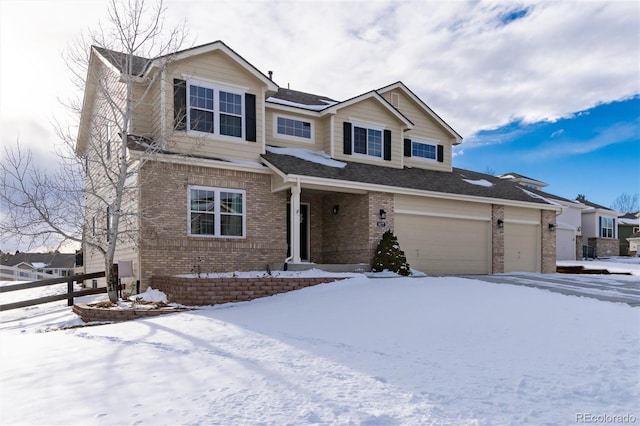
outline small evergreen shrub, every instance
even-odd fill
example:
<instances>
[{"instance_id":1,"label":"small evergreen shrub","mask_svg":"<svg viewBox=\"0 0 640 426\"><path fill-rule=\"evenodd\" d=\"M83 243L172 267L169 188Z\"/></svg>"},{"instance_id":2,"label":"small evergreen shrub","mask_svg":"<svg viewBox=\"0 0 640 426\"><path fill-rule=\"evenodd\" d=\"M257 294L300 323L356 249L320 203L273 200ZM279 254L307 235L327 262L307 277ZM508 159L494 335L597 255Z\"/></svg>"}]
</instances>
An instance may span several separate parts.
<instances>
[{"instance_id":1,"label":"small evergreen shrub","mask_svg":"<svg viewBox=\"0 0 640 426\"><path fill-rule=\"evenodd\" d=\"M407 262L405 254L400 248L397 238L389 229L383 235L381 240L377 247L373 260L372 270L375 272L381 272L385 270L397 273L403 276L410 276L410 266Z\"/></svg>"}]
</instances>

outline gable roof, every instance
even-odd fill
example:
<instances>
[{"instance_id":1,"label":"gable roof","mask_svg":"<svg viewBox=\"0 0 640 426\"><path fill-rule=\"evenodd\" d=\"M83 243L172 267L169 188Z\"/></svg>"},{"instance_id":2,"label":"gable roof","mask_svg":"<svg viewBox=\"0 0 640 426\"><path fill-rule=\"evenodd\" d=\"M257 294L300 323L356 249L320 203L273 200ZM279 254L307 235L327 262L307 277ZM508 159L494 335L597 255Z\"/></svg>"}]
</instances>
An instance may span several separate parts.
<instances>
[{"instance_id":1,"label":"gable roof","mask_svg":"<svg viewBox=\"0 0 640 426\"><path fill-rule=\"evenodd\" d=\"M111 50L97 46L92 46L93 49L121 73L128 73L130 58L131 60L131 75L140 76L147 70L153 59L145 58L140 56L130 55L124 53Z\"/></svg>"},{"instance_id":2,"label":"gable roof","mask_svg":"<svg viewBox=\"0 0 640 426\"><path fill-rule=\"evenodd\" d=\"M395 89L399 89L403 91L432 118L442 126L447 131L453 136L456 141L456 145L461 143L463 138L447 123L413 92L405 84L400 81L397 82L376 90L379 93L383 93Z\"/></svg>"},{"instance_id":3,"label":"gable roof","mask_svg":"<svg viewBox=\"0 0 640 426\"><path fill-rule=\"evenodd\" d=\"M220 40L185 49L175 52L151 58L147 58L135 55L131 55L132 75L137 76L142 76L154 67L163 65L170 61L179 61L191 57L219 50L231 57L251 74L264 83L267 87L269 91L277 91L279 87L273 81L240 55ZM92 46L93 49L120 73L127 73L130 55L104 48Z\"/></svg>"},{"instance_id":4,"label":"gable roof","mask_svg":"<svg viewBox=\"0 0 640 426\"><path fill-rule=\"evenodd\" d=\"M496 176L503 179L509 179L513 180L517 182L521 182L530 184L541 187L545 187L549 185L545 182L543 182L523 175L513 172L503 174Z\"/></svg>"},{"instance_id":5,"label":"gable roof","mask_svg":"<svg viewBox=\"0 0 640 426\"><path fill-rule=\"evenodd\" d=\"M579 201L587 206L597 210L605 210L609 212L614 213L615 213L618 217L619 213L609 208L600 205L586 200Z\"/></svg>"},{"instance_id":6,"label":"gable roof","mask_svg":"<svg viewBox=\"0 0 640 426\"><path fill-rule=\"evenodd\" d=\"M294 90L287 88L279 88L277 92L266 100L267 102L307 109L315 110L316 111L325 109L338 103L339 102L328 97L308 93Z\"/></svg>"},{"instance_id":7,"label":"gable roof","mask_svg":"<svg viewBox=\"0 0 640 426\"><path fill-rule=\"evenodd\" d=\"M417 168L407 168L399 169L362 163L341 161L347 165L343 167L334 167L306 160L290 155L268 152L262 155L263 161L271 168L279 174L290 178L309 178L323 180L327 183L332 183L336 186L345 186L351 183L356 183L380 186L379 191L385 191L385 186L388 191L407 190L415 190L433 193L439 193L443 196L450 194L461 196L479 197L487 199L495 199L508 200L520 203L530 203L544 206L550 209L558 209L540 197L531 196L525 192L521 186L508 180L503 180L486 174L455 168L451 171L440 171Z\"/></svg>"}]
</instances>

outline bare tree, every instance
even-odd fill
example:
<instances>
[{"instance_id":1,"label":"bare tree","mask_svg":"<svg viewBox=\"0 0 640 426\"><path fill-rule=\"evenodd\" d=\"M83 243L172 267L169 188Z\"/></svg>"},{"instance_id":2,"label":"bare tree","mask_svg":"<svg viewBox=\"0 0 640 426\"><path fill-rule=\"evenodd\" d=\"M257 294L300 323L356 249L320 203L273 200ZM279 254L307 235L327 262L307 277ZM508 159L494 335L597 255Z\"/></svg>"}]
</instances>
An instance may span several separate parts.
<instances>
[{"instance_id":1,"label":"bare tree","mask_svg":"<svg viewBox=\"0 0 640 426\"><path fill-rule=\"evenodd\" d=\"M614 210L623 213L634 213L639 211L639 193L632 195L625 193L620 194L613 202L610 207Z\"/></svg>"},{"instance_id":2,"label":"bare tree","mask_svg":"<svg viewBox=\"0 0 640 426\"><path fill-rule=\"evenodd\" d=\"M163 71L183 45L186 35L184 24L168 32L164 31L164 8L162 2L147 6L144 0L111 0L107 23L89 34L67 52L67 64L75 83L84 94L83 98L65 104L78 119L77 126L55 126L63 144L56 154L63 166L54 173L42 172L34 162L31 153L20 148L6 149L0 166L3 174L0 198L5 206L0 222L1 233L31 243L74 241L82 242L85 249L94 250L104 256L108 293L111 301L117 301L117 277L113 274L114 256L118 245L136 244L139 207L132 201L139 184L138 173L147 159L162 146L164 141L153 141L144 135L134 135L131 126L133 117L144 113L151 103L150 95L160 82Z\"/></svg>"}]
</instances>

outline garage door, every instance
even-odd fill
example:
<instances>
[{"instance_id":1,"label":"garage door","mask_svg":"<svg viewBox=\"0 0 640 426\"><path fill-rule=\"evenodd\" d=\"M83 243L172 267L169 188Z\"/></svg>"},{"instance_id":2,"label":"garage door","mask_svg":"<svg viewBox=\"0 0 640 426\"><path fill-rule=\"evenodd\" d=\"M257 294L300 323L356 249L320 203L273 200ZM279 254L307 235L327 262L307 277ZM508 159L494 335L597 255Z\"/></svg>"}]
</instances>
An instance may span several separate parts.
<instances>
[{"instance_id":1,"label":"garage door","mask_svg":"<svg viewBox=\"0 0 640 426\"><path fill-rule=\"evenodd\" d=\"M556 228L556 246L557 260L576 260L576 250L575 231L572 229L568 229Z\"/></svg>"},{"instance_id":2,"label":"garage door","mask_svg":"<svg viewBox=\"0 0 640 426\"><path fill-rule=\"evenodd\" d=\"M395 226L394 231L411 267L429 274L485 274L490 273L491 264L490 257L491 250L489 221L461 219L413 214L406 214L396 213L394 218Z\"/></svg>"},{"instance_id":3,"label":"garage door","mask_svg":"<svg viewBox=\"0 0 640 426\"><path fill-rule=\"evenodd\" d=\"M539 226L533 224L511 223L505 221L504 232L504 268L505 272L539 272L540 257L539 256Z\"/></svg>"}]
</instances>

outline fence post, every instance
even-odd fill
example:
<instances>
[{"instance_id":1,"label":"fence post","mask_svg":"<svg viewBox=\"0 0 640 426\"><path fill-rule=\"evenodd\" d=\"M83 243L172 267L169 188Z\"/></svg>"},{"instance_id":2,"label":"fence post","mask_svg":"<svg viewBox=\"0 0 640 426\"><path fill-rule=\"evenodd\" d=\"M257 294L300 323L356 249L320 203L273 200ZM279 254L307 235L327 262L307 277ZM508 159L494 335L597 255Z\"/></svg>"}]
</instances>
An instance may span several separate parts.
<instances>
[{"instance_id":1,"label":"fence post","mask_svg":"<svg viewBox=\"0 0 640 426\"><path fill-rule=\"evenodd\" d=\"M67 281L67 292L69 296L67 300L68 300L68 306L73 306L74 302L74 299L72 295L73 291L73 279L72 281L71 279Z\"/></svg>"}]
</instances>

